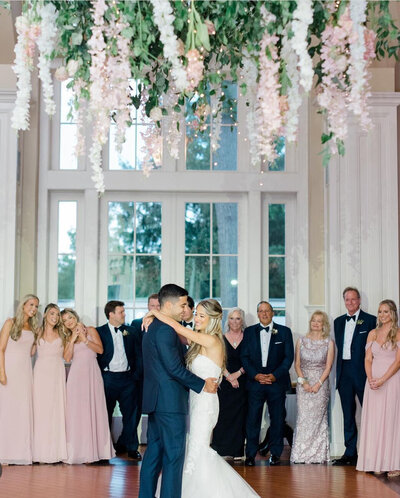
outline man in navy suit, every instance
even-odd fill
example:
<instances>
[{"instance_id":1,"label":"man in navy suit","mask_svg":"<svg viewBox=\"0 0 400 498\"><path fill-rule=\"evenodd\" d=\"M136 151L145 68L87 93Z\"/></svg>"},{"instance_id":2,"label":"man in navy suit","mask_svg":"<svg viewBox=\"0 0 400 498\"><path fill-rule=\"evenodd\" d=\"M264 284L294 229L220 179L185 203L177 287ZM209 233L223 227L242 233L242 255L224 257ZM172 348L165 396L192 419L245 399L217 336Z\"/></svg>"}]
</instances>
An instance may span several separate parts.
<instances>
[{"instance_id":1,"label":"man in navy suit","mask_svg":"<svg viewBox=\"0 0 400 498\"><path fill-rule=\"evenodd\" d=\"M115 446L116 452L118 454L127 452L130 458L141 460L141 455L138 450L138 440L136 426L138 407L139 384L143 369L140 351L140 338L134 328L125 325L125 312L124 303L120 301L109 301L105 306L105 314L108 320L106 324L97 328L104 348L103 353L97 356L98 363L102 372L109 422L111 430L112 417L117 400L118 401L122 417L123 430Z\"/></svg>"},{"instance_id":2,"label":"man in navy suit","mask_svg":"<svg viewBox=\"0 0 400 498\"><path fill-rule=\"evenodd\" d=\"M344 424L345 454L340 458L333 461L333 465L355 465L357 460L357 429L355 417L356 409L356 395L362 406L366 377L364 362L366 341L369 332L376 327L376 317L365 312L360 309L360 294L357 288L351 287L346 287L343 292L344 303L348 313L338 317L334 321L334 329L337 353L336 386L339 392L343 412Z\"/></svg>"},{"instance_id":3,"label":"man in navy suit","mask_svg":"<svg viewBox=\"0 0 400 498\"><path fill-rule=\"evenodd\" d=\"M289 370L293 362L294 352L292 334L290 328L274 323L273 318L274 313L272 307L267 301L262 301L257 305L258 323L245 329L241 353L241 360L247 375L248 409L246 424L246 465L255 466L255 457L258 449L262 415L264 403L267 402L270 419L270 465L276 465L280 463L280 458L283 448L283 439L286 413L285 408L286 391L290 388L290 381Z\"/></svg>"},{"instance_id":4,"label":"man in navy suit","mask_svg":"<svg viewBox=\"0 0 400 498\"><path fill-rule=\"evenodd\" d=\"M162 476L160 498L181 498L181 490L185 448L186 416L188 408L188 392L190 388L199 394L203 390L215 394L217 389L216 379L210 378L204 380L198 377L185 368L182 344L173 328L155 318L143 338L142 347L144 366L143 412L148 414L147 448L143 460L140 476L139 498L154 498L159 475L162 469ZM177 321L181 321L187 304L187 291L174 284L167 284L160 289L159 300L162 312Z\"/></svg>"}]
</instances>

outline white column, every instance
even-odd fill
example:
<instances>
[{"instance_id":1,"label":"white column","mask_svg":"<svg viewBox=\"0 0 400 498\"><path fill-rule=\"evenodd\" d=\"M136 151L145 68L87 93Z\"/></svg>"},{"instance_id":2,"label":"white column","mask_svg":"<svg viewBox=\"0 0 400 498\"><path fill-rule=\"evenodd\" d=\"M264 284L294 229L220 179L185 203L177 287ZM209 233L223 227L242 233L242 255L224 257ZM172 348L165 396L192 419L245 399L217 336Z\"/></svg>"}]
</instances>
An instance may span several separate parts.
<instances>
[{"instance_id":1,"label":"white column","mask_svg":"<svg viewBox=\"0 0 400 498\"><path fill-rule=\"evenodd\" d=\"M371 99L371 116L375 127L367 134L361 131L357 121L351 120L349 128L349 135L345 145L347 154L342 158L335 157L331 162L327 174L325 197L326 225L327 234L326 239L326 302L327 312L333 318L345 312L342 297L342 290L349 285L358 287L362 296L362 308L376 315L378 304L382 299L391 298L398 303L399 295L398 184L397 119L397 109L400 104L400 95L395 93L374 93ZM331 441L331 451L333 455L340 455L344 452L342 414L338 395L332 388Z\"/></svg>"},{"instance_id":2,"label":"white column","mask_svg":"<svg viewBox=\"0 0 400 498\"><path fill-rule=\"evenodd\" d=\"M17 167L18 157L17 134L11 127L11 117L15 99L15 92L11 91L0 91L0 211L0 320L2 324L6 318L13 316L15 301L15 262L16 240L16 206L17 184Z\"/></svg>"}]
</instances>

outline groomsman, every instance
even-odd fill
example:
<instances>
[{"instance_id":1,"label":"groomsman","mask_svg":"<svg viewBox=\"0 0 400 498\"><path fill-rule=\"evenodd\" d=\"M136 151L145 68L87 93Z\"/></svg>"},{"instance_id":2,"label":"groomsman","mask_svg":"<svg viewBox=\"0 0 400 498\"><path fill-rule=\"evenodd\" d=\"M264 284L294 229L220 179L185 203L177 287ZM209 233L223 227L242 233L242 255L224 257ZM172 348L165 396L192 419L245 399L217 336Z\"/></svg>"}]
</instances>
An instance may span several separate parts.
<instances>
[{"instance_id":1,"label":"groomsman","mask_svg":"<svg viewBox=\"0 0 400 498\"><path fill-rule=\"evenodd\" d=\"M289 328L273 322L273 309L269 302L262 301L257 305L258 323L245 329L241 353L241 360L247 375L248 409L246 424L246 456L245 465L250 466L255 466L255 457L258 449L263 407L266 400L270 418L270 465L276 465L280 463L280 456L282 452L285 422L285 406L286 392L290 387L290 381L289 370L293 362L294 352L292 334Z\"/></svg>"},{"instance_id":2,"label":"groomsman","mask_svg":"<svg viewBox=\"0 0 400 498\"><path fill-rule=\"evenodd\" d=\"M134 432L135 442L139 443L137 430L141 419L142 413L143 386L143 370L142 368L140 375L138 383L137 406L137 412L135 424L135 434ZM143 366L142 353L142 341L144 333L142 326L143 318L134 319L131 323L131 327L135 330L139 343L139 354L141 359L141 363ZM158 293L153 293L148 297L147 304L148 311L155 309L160 311L160 305L158 295Z\"/></svg>"},{"instance_id":3,"label":"groomsman","mask_svg":"<svg viewBox=\"0 0 400 498\"><path fill-rule=\"evenodd\" d=\"M334 319L334 330L337 349L336 388L338 389L341 401L344 421L344 437L346 450L342 457L333 461L333 465L355 465L357 461L357 429L355 417L356 409L356 395L362 406L366 377L364 362L366 341L369 332L376 327L376 317L365 312L360 309L360 293L356 287L346 287L343 292L343 298L347 313Z\"/></svg>"},{"instance_id":4,"label":"groomsman","mask_svg":"<svg viewBox=\"0 0 400 498\"><path fill-rule=\"evenodd\" d=\"M187 305L185 309L181 323L183 326L192 329L194 329L194 301L192 297L188 296L187 297Z\"/></svg>"},{"instance_id":5,"label":"groomsman","mask_svg":"<svg viewBox=\"0 0 400 498\"><path fill-rule=\"evenodd\" d=\"M122 416L122 432L115 446L116 454L127 452L129 457L138 460L142 458L138 450L138 442L136 426L138 407L139 384L142 370L142 358L140 350L140 340L134 328L125 325L125 312L124 303L120 301L109 301L105 306L104 310L108 321L105 325L97 328L104 350L97 358L103 378L109 422L111 430L112 416L117 400Z\"/></svg>"}]
</instances>

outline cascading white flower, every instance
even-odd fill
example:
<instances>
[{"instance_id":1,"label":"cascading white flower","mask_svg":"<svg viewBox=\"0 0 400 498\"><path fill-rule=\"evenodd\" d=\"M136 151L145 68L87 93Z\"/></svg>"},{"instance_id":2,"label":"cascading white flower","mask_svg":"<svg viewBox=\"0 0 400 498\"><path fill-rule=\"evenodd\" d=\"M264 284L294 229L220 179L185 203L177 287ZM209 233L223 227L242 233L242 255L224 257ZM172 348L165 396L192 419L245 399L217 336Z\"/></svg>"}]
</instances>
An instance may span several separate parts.
<instances>
[{"instance_id":1,"label":"cascading white flower","mask_svg":"<svg viewBox=\"0 0 400 498\"><path fill-rule=\"evenodd\" d=\"M179 57L180 46L177 37L174 32L173 24L174 20L173 10L168 0L151 0L153 7L153 14L154 20L159 30L161 42L163 43L163 52L165 57L171 64L171 75L177 89L181 92L185 90L189 83L187 77L186 71Z\"/></svg>"},{"instance_id":2,"label":"cascading white flower","mask_svg":"<svg viewBox=\"0 0 400 498\"><path fill-rule=\"evenodd\" d=\"M292 29L293 30L292 47L295 51L298 57L298 64L300 72L300 84L307 93L311 90L313 79L313 71L312 60L307 50L308 46L308 28L313 20L313 15L312 0L298 0L296 9L293 14Z\"/></svg>"},{"instance_id":3,"label":"cascading white flower","mask_svg":"<svg viewBox=\"0 0 400 498\"><path fill-rule=\"evenodd\" d=\"M251 157L251 163L254 167L258 163L259 159L257 151L257 131L255 125L255 106L257 91L257 85L258 69L254 57L250 55L250 54L246 48L243 53L243 59L242 57L243 66L241 70L240 78L246 85L246 100L248 107L246 115L246 119Z\"/></svg>"},{"instance_id":4,"label":"cascading white flower","mask_svg":"<svg viewBox=\"0 0 400 498\"><path fill-rule=\"evenodd\" d=\"M299 58L296 51L294 50L293 43L294 38L288 39L288 29L286 29L282 38L281 58L285 61L287 74L290 80L291 86L289 86L287 91L288 109L285 119L286 119L285 128L285 137L288 142L294 142L297 137L299 118L299 110L302 101L300 87L300 74L298 68L299 62Z\"/></svg>"},{"instance_id":5,"label":"cascading white flower","mask_svg":"<svg viewBox=\"0 0 400 498\"><path fill-rule=\"evenodd\" d=\"M369 115L369 111L367 102L369 91L367 68L367 61L364 56L366 51L364 33L365 28L367 0L350 0L350 17L353 23L353 29L355 34L353 42L350 45L350 63L348 72L350 77L351 87L349 97L349 107L360 119L361 125L366 132L371 127L372 122Z\"/></svg>"},{"instance_id":6,"label":"cascading white flower","mask_svg":"<svg viewBox=\"0 0 400 498\"><path fill-rule=\"evenodd\" d=\"M180 93L179 92L173 83L169 87L167 93L162 97L163 106L167 111L167 116L164 117L162 125L163 129L163 134L165 137L169 153L173 159L179 159L179 146L182 134L182 130L184 126L184 122L182 114L176 111L175 108L178 103Z\"/></svg>"},{"instance_id":7,"label":"cascading white flower","mask_svg":"<svg viewBox=\"0 0 400 498\"><path fill-rule=\"evenodd\" d=\"M54 100L54 92L51 71L51 54L56 48L58 37L58 31L56 25L58 14L53 4L49 3L41 6L38 13L41 18L40 27L40 34L37 40L37 44L39 51L39 59L38 63L39 71L39 77L42 83L44 103L45 103L45 110L48 115L55 115L56 107Z\"/></svg>"},{"instance_id":8,"label":"cascading white flower","mask_svg":"<svg viewBox=\"0 0 400 498\"><path fill-rule=\"evenodd\" d=\"M210 96L211 112L212 117L211 132L211 139L210 143L212 151L215 152L219 149L220 145L221 132L222 116L222 107L220 101L222 94L221 86L213 88L215 92L214 94Z\"/></svg>"}]
</instances>

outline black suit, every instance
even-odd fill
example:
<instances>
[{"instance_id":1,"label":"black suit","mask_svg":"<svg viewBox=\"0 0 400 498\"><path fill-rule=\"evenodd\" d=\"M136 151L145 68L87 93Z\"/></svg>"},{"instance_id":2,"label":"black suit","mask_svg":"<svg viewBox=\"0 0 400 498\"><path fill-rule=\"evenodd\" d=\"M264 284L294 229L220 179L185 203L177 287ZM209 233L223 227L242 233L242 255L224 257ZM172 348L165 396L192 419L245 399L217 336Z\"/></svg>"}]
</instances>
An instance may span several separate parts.
<instances>
[{"instance_id":1,"label":"black suit","mask_svg":"<svg viewBox=\"0 0 400 498\"><path fill-rule=\"evenodd\" d=\"M336 385L340 396L344 420L344 434L346 450L345 456L354 458L357 454L357 428L355 419L356 405L355 397L357 396L362 406L366 377L364 360L365 358L365 347L367 338L370 331L376 327L376 317L360 310L354 331L351 344L351 360L343 360L343 353L346 319L346 314L339 317L334 320L334 327L335 339L338 352L337 356Z\"/></svg>"},{"instance_id":2,"label":"black suit","mask_svg":"<svg viewBox=\"0 0 400 498\"><path fill-rule=\"evenodd\" d=\"M245 329L241 353L241 360L247 375L248 405L248 411L246 425L246 456L253 458L257 454L263 407L266 400L270 417L270 446L271 454L279 457L283 449L283 439L285 420L285 406L286 392L290 387L290 381L289 370L293 362L294 354L293 342L291 330L287 327L273 323L273 329L278 332L271 335L266 367L262 367L262 357L260 337L260 324L253 325ZM255 380L255 376L260 373L265 374L273 374L277 380L271 384L261 384Z\"/></svg>"},{"instance_id":3,"label":"black suit","mask_svg":"<svg viewBox=\"0 0 400 498\"><path fill-rule=\"evenodd\" d=\"M123 429L116 446L122 448L126 448L127 452L135 452L138 448L137 425L136 425L138 409L139 387L143 369L141 351L141 341L135 329L124 325L123 338L124 347L129 367L127 371L123 372L113 372L109 371L109 365L112 360L114 353L114 344L109 325L105 324L97 329L103 345L103 353L97 356L97 358L103 377L109 422L111 429L112 416L117 401L118 401L122 417Z\"/></svg>"}]
</instances>

